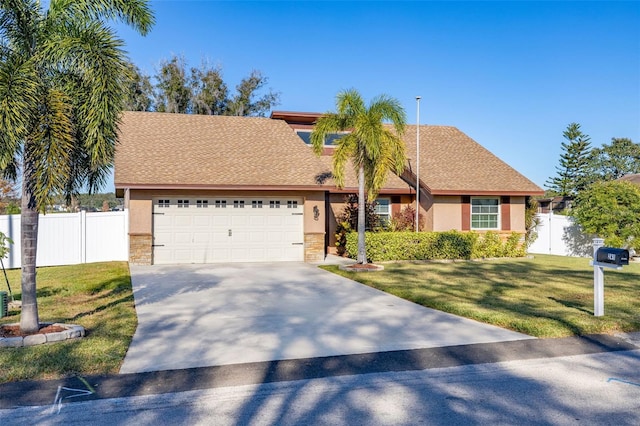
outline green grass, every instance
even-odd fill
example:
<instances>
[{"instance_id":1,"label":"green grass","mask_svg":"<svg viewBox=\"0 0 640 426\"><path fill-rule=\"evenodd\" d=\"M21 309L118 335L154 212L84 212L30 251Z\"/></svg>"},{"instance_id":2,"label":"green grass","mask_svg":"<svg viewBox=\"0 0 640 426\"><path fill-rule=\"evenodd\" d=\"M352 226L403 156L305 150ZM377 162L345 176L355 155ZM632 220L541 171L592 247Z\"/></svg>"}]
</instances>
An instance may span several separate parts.
<instances>
[{"instance_id":1,"label":"green grass","mask_svg":"<svg viewBox=\"0 0 640 426\"><path fill-rule=\"evenodd\" d=\"M589 259L541 255L531 259L506 259L477 262L431 263L386 263L384 272L358 273L340 271L334 265L323 268L378 289L425 306L539 337L556 337L602 333L640 331L640 263L631 264L619 271L605 268L605 316L593 317L593 267L589 266Z\"/></svg>"},{"instance_id":2,"label":"green grass","mask_svg":"<svg viewBox=\"0 0 640 426\"><path fill-rule=\"evenodd\" d=\"M83 375L117 373L123 360L137 325L137 320L128 266L126 262L110 262L57 267L38 268L37 275L40 322L57 322L79 324L86 329L86 337L63 342L20 348L0 348L0 383L21 380L49 379L75 375ZM15 299L20 299L20 270L9 270L8 275ZM19 311L11 310L8 317L0 318L0 324L19 322ZM6 291L5 277L1 277L0 290Z\"/></svg>"}]
</instances>

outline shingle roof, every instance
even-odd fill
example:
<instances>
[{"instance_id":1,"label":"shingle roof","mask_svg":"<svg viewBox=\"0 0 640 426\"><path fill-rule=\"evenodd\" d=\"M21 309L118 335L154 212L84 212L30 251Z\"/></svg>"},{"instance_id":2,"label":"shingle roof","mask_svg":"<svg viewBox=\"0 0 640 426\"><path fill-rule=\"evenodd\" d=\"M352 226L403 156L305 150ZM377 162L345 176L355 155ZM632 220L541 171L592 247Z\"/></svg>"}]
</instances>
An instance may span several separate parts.
<instances>
[{"instance_id":1,"label":"shingle roof","mask_svg":"<svg viewBox=\"0 0 640 426\"><path fill-rule=\"evenodd\" d=\"M420 125L420 174L422 182L430 188L432 193L455 193L466 194L495 192L506 193L523 193L529 195L542 194L543 190L534 183L455 127L445 126ZM404 136L406 147L406 154L415 168L416 136L416 125L407 126Z\"/></svg>"},{"instance_id":2,"label":"shingle roof","mask_svg":"<svg viewBox=\"0 0 640 426\"><path fill-rule=\"evenodd\" d=\"M331 156L317 158L313 153L284 121L270 118L210 116L139 112L125 112L120 128L121 134L115 161L115 188L172 186L179 187L293 187L325 190L335 187L331 178L319 185L317 177L331 170ZM543 190L454 127L422 125L420 129L421 150L420 165L421 181L435 194L479 194L483 193L526 194L540 194ZM404 138L411 167L415 167L416 126L407 126ZM394 174L390 174L385 189L408 191L409 185ZM356 173L349 166L346 172L346 188L357 188Z\"/></svg>"},{"instance_id":3,"label":"shingle roof","mask_svg":"<svg viewBox=\"0 0 640 426\"><path fill-rule=\"evenodd\" d=\"M213 116L142 112L126 112L123 117L115 161L115 183L117 188L133 185L145 185L260 186L317 186L315 179L318 174L329 169L325 160L314 156L289 127L285 122L266 118Z\"/></svg>"},{"instance_id":4,"label":"shingle roof","mask_svg":"<svg viewBox=\"0 0 640 426\"><path fill-rule=\"evenodd\" d=\"M620 177L618 180L631 182L637 185L640 185L640 174L627 174L627 175Z\"/></svg>"}]
</instances>

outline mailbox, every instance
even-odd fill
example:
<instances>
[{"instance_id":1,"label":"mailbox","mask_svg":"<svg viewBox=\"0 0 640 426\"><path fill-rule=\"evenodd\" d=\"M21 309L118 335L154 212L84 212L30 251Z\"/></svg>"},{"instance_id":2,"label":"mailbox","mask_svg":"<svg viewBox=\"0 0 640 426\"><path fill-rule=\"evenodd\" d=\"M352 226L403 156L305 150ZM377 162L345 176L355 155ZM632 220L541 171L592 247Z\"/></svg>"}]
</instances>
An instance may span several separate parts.
<instances>
[{"instance_id":1,"label":"mailbox","mask_svg":"<svg viewBox=\"0 0 640 426\"><path fill-rule=\"evenodd\" d=\"M601 263L605 263L620 266L629 264L629 251L625 249L614 248L608 247L599 247L596 253L596 262Z\"/></svg>"}]
</instances>

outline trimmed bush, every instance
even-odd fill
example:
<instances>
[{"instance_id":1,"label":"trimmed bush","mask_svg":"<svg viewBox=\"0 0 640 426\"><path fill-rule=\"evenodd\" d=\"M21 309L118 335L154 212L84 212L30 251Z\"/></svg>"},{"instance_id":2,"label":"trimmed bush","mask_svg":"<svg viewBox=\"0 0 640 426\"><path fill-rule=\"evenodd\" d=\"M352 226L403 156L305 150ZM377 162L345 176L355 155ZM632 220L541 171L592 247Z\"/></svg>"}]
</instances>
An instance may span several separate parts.
<instances>
[{"instance_id":1,"label":"trimmed bush","mask_svg":"<svg viewBox=\"0 0 640 426\"><path fill-rule=\"evenodd\" d=\"M522 242L522 236L514 231L504 243L500 238L499 234L492 232L481 234L474 232L448 231L444 232L366 232L366 249L367 257L370 261L417 260L465 259L499 257L514 257L523 256L525 248ZM355 258L357 254L357 232L346 233L345 251L349 257Z\"/></svg>"}]
</instances>

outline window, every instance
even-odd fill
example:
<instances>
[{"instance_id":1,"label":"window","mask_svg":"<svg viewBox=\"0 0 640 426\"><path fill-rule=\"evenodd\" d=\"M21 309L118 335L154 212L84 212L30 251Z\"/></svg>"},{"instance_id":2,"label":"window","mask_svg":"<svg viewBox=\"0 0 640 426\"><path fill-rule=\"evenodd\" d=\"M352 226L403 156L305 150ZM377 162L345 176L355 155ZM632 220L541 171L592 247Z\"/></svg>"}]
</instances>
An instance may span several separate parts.
<instances>
[{"instance_id":1,"label":"window","mask_svg":"<svg viewBox=\"0 0 640 426\"><path fill-rule=\"evenodd\" d=\"M170 200L166 199L161 199L163 200L158 200L158 207L161 208L168 208L170 205Z\"/></svg>"},{"instance_id":2,"label":"window","mask_svg":"<svg viewBox=\"0 0 640 426\"><path fill-rule=\"evenodd\" d=\"M243 200L234 200L233 205L234 203L234 208L244 208L245 204L245 201Z\"/></svg>"},{"instance_id":3,"label":"window","mask_svg":"<svg viewBox=\"0 0 640 426\"><path fill-rule=\"evenodd\" d=\"M280 208L280 201L276 201L272 200L270 202L270 208Z\"/></svg>"},{"instance_id":4,"label":"window","mask_svg":"<svg viewBox=\"0 0 640 426\"><path fill-rule=\"evenodd\" d=\"M471 198L471 229L499 229L499 200L496 198Z\"/></svg>"},{"instance_id":5,"label":"window","mask_svg":"<svg viewBox=\"0 0 640 426\"><path fill-rule=\"evenodd\" d=\"M384 198L377 198L374 208L375 213L379 216L381 225L386 226L388 225L391 219L391 206L390 199Z\"/></svg>"},{"instance_id":6,"label":"window","mask_svg":"<svg viewBox=\"0 0 640 426\"><path fill-rule=\"evenodd\" d=\"M287 201L287 208L294 208L294 209L298 207L298 202L296 201Z\"/></svg>"},{"instance_id":7,"label":"window","mask_svg":"<svg viewBox=\"0 0 640 426\"><path fill-rule=\"evenodd\" d=\"M208 208L208 200L197 200L196 205L197 208Z\"/></svg>"},{"instance_id":8,"label":"window","mask_svg":"<svg viewBox=\"0 0 640 426\"><path fill-rule=\"evenodd\" d=\"M263 206L263 201L259 200L253 200L252 203L252 208L262 208Z\"/></svg>"},{"instance_id":9,"label":"window","mask_svg":"<svg viewBox=\"0 0 640 426\"><path fill-rule=\"evenodd\" d=\"M325 136L325 141L324 146L335 146L337 140L345 136L349 132L344 132L340 133L330 133ZM311 130L297 130L296 132L301 139L308 145L311 145Z\"/></svg>"},{"instance_id":10,"label":"window","mask_svg":"<svg viewBox=\"0 0 640 426\"><path fill-rule=\"evenodd\" d=\"M179 199L178 202L178 208L188 208L189 206L189 200L183 200Z\"/></svg>"},{"instance_id":11,"label":"window","mask_svg":"<svg viewBox=\"0 0 640 426\"><path fill-rule=\"evenodd\" d=\"M226 208L226 200L215 200L215 208Z\"/></svg>"}]
</instances>

